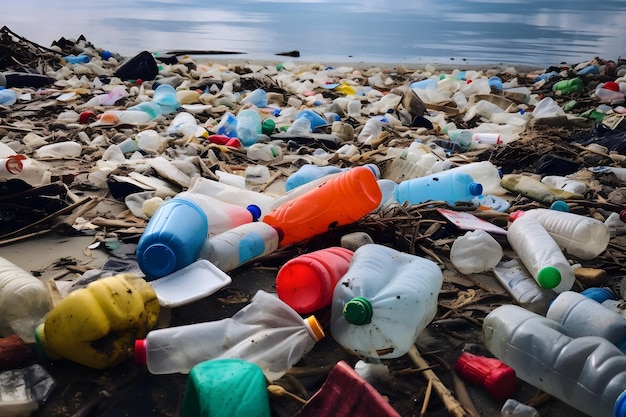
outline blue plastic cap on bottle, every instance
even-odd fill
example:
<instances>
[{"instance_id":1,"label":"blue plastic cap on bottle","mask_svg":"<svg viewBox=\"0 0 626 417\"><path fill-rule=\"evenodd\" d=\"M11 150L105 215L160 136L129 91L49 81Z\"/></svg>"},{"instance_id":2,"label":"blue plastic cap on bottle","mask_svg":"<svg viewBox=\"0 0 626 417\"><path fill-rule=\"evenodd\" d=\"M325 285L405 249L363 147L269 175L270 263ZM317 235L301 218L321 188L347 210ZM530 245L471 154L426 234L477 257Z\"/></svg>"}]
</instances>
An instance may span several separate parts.
<instances>
[{"instance_id":1,"label":"blue plastic cap on bottle","mask_svg":"<svg viewBox=\"0 0 626 417\"><path fill-rule=\"evenodd\" d=\"M258 221L261 215L261 209L257 205L251 204L246 207L248 211L252 214L253 221Z\"/></svg>"},{"instance_id":2,"label":"blue plastic cap on bottle","mask_svg":"<svg viewBox=\"0 0 626 417\"><path fill-rule=\"evenodd\" d=\"M483 188L482 184L473 182L469 184L469 193L474 196L477 196L482 194L483 192Z\"/></svg>"},{"instance_id":3,"label":"blue plastic cap on bottle","mask_svg":"<svg viewBox=\"0 0 626 417\"><path fill-rule=\"evenodd\" d=\"M616 296L615 292L611 289L607 287L591 287L582 291L581 294L600 303L601 303L607 300L615 300Z\"/></svg>"},{"instance_id":4,"label":"blue plastic cap on bottle","mask_svg":"<svg viewBox=\"0 0 626 417\"><path fill-rule=\"evenodd\" d=\"M141 254L141 263L146 270L146 279L150 281L152 277L163 277L175 271L177 262L176 255L172 249L163 243L155 243L146 248Z\"/></svg>"},{"instance_id":5,"label":"blue plastic cap on bottle","mask_svg":"<svg viewBox=\"0 0 626 417\"><path fill-rule=\"evenodd\" d=\"M624 390L617 399L615 403L613 416L616 417L626 417L626 390Z\"/></svg>"},{"instance_id":6,"label":"blue plastic cap on bottle","mask_svg":"<svg viewBox=\"0 0 626 417\"><path fill-rule=\"evenodd\" d=\"M552 210L564 212L569 212L569 205L564 201L560 200L556 200L551 204L550 209Z\"/></svg>"}]
</instances>

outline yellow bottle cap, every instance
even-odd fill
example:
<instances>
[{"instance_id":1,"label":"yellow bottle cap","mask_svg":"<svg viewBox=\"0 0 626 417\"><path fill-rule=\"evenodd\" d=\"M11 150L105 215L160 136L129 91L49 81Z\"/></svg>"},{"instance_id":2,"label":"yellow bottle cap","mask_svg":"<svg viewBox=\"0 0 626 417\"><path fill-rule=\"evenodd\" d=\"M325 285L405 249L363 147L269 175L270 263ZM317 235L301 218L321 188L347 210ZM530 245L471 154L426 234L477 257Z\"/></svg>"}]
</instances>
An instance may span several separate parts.
<instances>
[{"instance_id":1,"label":"yellow bottle cap","mask_svg":"<svg viewBox=\"0 0 626 417\"><path fill-rule=\"evenodd\" d=\"M315 340L318 341L325 337L325 334L322 326L316 318L316 317L312 315L308 317L304 321L308 331Z\"/></svg>"}]
</instances>

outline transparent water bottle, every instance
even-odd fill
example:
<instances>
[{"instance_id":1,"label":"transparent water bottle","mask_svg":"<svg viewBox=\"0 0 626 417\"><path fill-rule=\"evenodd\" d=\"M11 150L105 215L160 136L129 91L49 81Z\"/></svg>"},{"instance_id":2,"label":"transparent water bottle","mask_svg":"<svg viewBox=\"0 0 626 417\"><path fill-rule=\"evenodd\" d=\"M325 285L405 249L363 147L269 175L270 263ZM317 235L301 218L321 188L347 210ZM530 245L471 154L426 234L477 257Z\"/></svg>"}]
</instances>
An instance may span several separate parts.
<instances>
[{"instance_id":1,"label":"transparent water bottle","mask_svg":"<svg viewBox=\"0 0 626 417\"><path fill-rule=\"evenodd\" d=\"M208 360L220 358L236 358L258 365L270 383L280 378L305 355L312 349L317 341L324 337L323 330L314 315L304 319L294 310L276 296L261 290L255 294L250 303L229 318L219 320L153 330L148 333L145 339L137 340L135 346L135 361L140 364L146 364L149 371L154 374L188 373L195 365Z\"/></svg>"},{"instance_id":2,"label":"transparent water bottle","mask_svg":"<svg viewBox=\"0 0 626 417\"><path fill-rule=\"evenodd\" d=\"M510 305L503 305L490 312L484 320L482 330L485 345L493 355L514 369L518 378L555 397L586 414L598 417L626 416L626 355L606 339L595 336L570 337L562 326L554 321L518 306Z\"/></svg>"},{"instance_id":3,"label":"transparent water bottle","mask_svg":"<svg viewBox=\"0 0 626 417\"><path fill-rule=\"evenodd\" d=\"M8 260L0 256L0 336L9 336L15 333L25 341L31 343L35 341L35 329L43 321L45 316L52 309L52 304L47 287L41 280Z\"/></svg>"},{"instance_id":4,"label":"transparent water bottle","mask_svg":"<svg viewBox=\"0 0 626 417\"><path fill-rule=\"evenodd\" d=\"M406 253L379 244L366 244L355 250L350 267L335 286L331 310L331 332L335 340L351 353L363 358L394 358L404 355L436 314L438 296L443 279L439 266L430 260Z\"/></svg>"},{"instance_id":5,"label":"transparent water bottle","mask_svg":"<svg viewBox=\"0 0 626 417\"><path fill-rule=\"evenodd\" d=\"M558 245L539 221L529 216L520 216L509 225L507 232L507 239L512 248L527 269L542 288L551 289L558 293L571 289L575 280L575 276L569 263Z\"/></svg>"},{"instance_id":6,"label":"transparent water bottle","mask_svg":"<svg viewBox=\"0 0 626 417\"><path fill-rule=\"evenodd\" d=\"M261 120L259 115L255 109L245 109L238 112L236 117L237 121L236 128L237 137L243 146L249 146L257 142L259 136L262 132Z\"/></svg>"}]
</instances>

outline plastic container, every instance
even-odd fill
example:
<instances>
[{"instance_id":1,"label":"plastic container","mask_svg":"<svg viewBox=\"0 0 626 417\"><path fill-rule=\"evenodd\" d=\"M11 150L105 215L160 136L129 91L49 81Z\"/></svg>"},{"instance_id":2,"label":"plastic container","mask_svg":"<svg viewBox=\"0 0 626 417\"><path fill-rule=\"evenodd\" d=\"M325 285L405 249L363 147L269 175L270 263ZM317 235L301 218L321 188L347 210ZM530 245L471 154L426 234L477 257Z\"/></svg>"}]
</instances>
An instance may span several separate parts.
<instances>
[{"instance_id":1,"label":"plastic container","mask_svg":"<svg viewBox=\"0 0 626 417\"><path fill-rule=\"evenodd\" d=\"M493 274L502 286L517 304L529 310L538 314L545 315L550 304L556 296L555 292L549 289L542 288L518 259L512 259L501 262L493 268Z\"/></svg>"},{"instance_id":2,"label":"plastic container","mask_svg":"<svg viewBox=\"0 0 626 417\"><path fill-rule=\"evenodd\" d=\"M497 133L487 133L477 132L472 135L472 144L476 144L497 145L503 143L501 134Z\"/></svg>"},{"instance_id":3,"label":"plastic container","mask_svg":"<svg viewBox=\"0 0 626 417\"><path fill-rule=\"evenodd\" d=\"M193 114L186 112L179 112L170 123L166 131L167 134L171 136L181 136L184 138L188 138L204 131L204 129L199 126Z\"/></svg>"},{"instance_id":4,"label":"plastic container","mask_svg":"<svg viewBox=\"0 0 626 417\"><path fill-rule=\"evenodd\" d=\"M21 173L24 167L23 160L28 158L24 155L12 155L5 158L0 158L0 178L13 178Z\"/></svg>"},{"instance_id":5,"label":"plastic container","mask_svg":"<svg viewBox=\"0 0 626 417\"><path fill-rule=\"evenodd\" d=\"M269 104L267 93L264 89L259 88L252 91L245 96L241 101L242 105L243 104L253 105L259 108L267 107Z\"/></svg>"},{"instance_id":6,"label":"plastic container","mask_svg":"<svg viewBox=\"0 0 626 417\"><path fill-rule=\"evenodd\" d=\"M276 290L279 298L289 305L300 314L312 313L331 304L335 285L348 270L353 255L353 251L340 247L330 247L300 255L287 261L279 270L276 277Z\"/></svg>"},{"instance_id":7,"label":"plastic container","mask_svg":"<svg viewBox=\"0 0 626 417\"><path fill-rule=\"evenodd\" d=\"M362 218L378 206L382 198L382 193L378 185L376 176L370 169L364 166L358 166L336 175L318 187L311 189L284 203L265 215L263 221L281 229L284 235L280 243L281 246L302 241L325 232L333 228L350 224Z\"/></svg>"},{"instance_id":8,"label":"plastic container","mask_svg":"<svg viewBox=\"0 0 626 417\"><path fill-rule=\"evenodd\" d=\"M476 196L482 194L483 189L481 184L475 182L471 175L463 172L451 172L448 170L439 173L403 181L397 185L395 198L400 204L409 203L410 205L423 203L429 201L444 201L450 205L454 205L458 202L469 202Z\"/></svg>"},{"instance_id":9,"label":"plastic container","mask_svg":"<svg viewBox=\"0 0 626 417\"><path fill-rule=\"evenodd\" d=\"M573 180L566 177L554 175L549 175L542 177L541 182L552 187L562 189L566 191L581 195L587 192L588 188L586 184L580 181Z\"/></svg>"},{"instance_id":10,"label":"plastic container","mask_svg":"<svg viewBox=\"0 0 626 417\"><path fill-rule=\"evenodd\" d=\"M509 226L507 232L507 239L512 248L527 269L542 288L551 289L558 293L570 290L575 280L574 274L570 265L558 245L539 221L529 216L524 215L514 220Z\"/></svg>"},{"instance_id":11,"label":"plastic container","mask_svg":"<svg viewBox=\"0 0 626 417\"><path fill-rule=\"evenodd\" d=\"M34 333L37 326L43 321L44 317L52 308L52 304L47 287L41 280L6 259L0 257L0 336L9 336L15 333L25 341L30 343L34 342Z\"/></svg>"},{"instance_id":12,"label":"plastic container","mask_svg":"<svg viewBox=\"0 0 626 417\"><path fill-rule=\"evenodd\" d=\"M614 417L626 415L626 355L605 339L595 336L569 337L565 329L554 321L518 306L506 305L497 308L487 315L483 323L483 338L486 346L493 355L514 369L518 378L555 397L586 414L598 417Z\"/></svg>"},{"instance_id":13,"label":"plastic container","mask_svg":"<svg viewBox=\"0 0 626 417\"><path fill-rule=\"evenodd\" d=\"M569 93L582 92L584 85L583 80L577 77L576 78L564 80L559 81L552 86L552 91L558 91L565 94Z\"/></svg>"},{"instance_id":14,"label":"plastic container","mask_svg":"<svg viewBox=\"0 0 626 417\"><path fill-rule=\"evenodd\" d=\"M176 112L181 106L176 94L176 89L172 86L168 84L159 84L154 91L152 101L160 107L162 115L167 115Z\"/></svg>"},{"instance_id":15,"label":"plastic container","mask_svg":"<svg viewBox=\"0 0 626 417\"><path fill-rule=\"evenodd\" d=\"M335 340L351 353L363 358L396 358L406 354L417 338L434 317L437 309L438 295L442 285L442 273L438 265L427 259L398 251L389 247L376 244L366 244L356 250L349 269L335 286L331 311L331 332Z\"/></svg>"},{"instance_id":16,"label":"plastic container","mask_svg":"<svg viewBox=\"0 0 626 417\"><path fill-rule=\"evenodd\" d=\"M220 320L159 329L149 332L146 338L137 340L135 346L135 359L138 364L146 364L149 371L154 374L188 373L195 365L208 360L222 358L235 358L256 364L261 367L266 378L271 382L280 378L295 364L314 347L315 343L324 337L323 330L313 315L305 320L295 311L276 296L260 290L256 293L251 302L230 318Z\"/></svg>"},{"instance_id":17,"label":"plastic container","mask_svg":"<svg viewBox=\"0 0 626 417\"><path fill-rule=\"evenodd\" d=\"M589 217L573 213L541 208L518 212L525 217L530 216L537 220L546 230L563 251L571 255L584 260L590 260L595 258L605 251L610 241L610 233L609 229L602 221Z\"/></svg>"},{"instance_id":18,"label":"plastic container","mask_svg":"<svg viewBox=\"0 0 626 417\"><path fill-rule=\"evenodd\" d=\"M194 202L183 198L175 197L163 203L152 216L139 240L136 251L136 258L140 268L148 280L154 279L168 275L194 262L198 257L201 247L208 235L209 229L207 217L201 207Z\"/></svg>"},{"instance_id":19,"label":"plastic container","mask_svg":"<svg viewBox=\"0 0 626 417\"><path fill-rule=\"evenodd\" d=\"M622 351L626 351L626 318L616 312L606 308L596 301L579 293L571 291L565 291L557 296L546 313L546 317L555 321L562 325L570 337L591 336L597 336L602 337L615 345Z\"/></svg>"},{"instance_id":20,"label":"plastic container","mask_svg":"<svg viewBox=\"0 0 626 417\"><path fill-rule=\"evenodd\" d=\"M328 124L325 118L316 112L312 110L308 109L303 109L298 112L296 116L296 120L302 118L307 119L310 123L311 130L314 131L318 130L319 127L325 126Z\"/></svg>"},{"instance_id":21,"label":"plastic container","mask_svg":"<svg viewBox=\"0 0 626 417\"><path fill-rule=\"evenodd\" d=\"M240 225L228 230L210 237L203 244L199 254L200 258L208 260L219 269L225 272L229 272L237 268L242 265L267 255L275 251L278 247L280 236L280 231L268 224L263 222L253 222Z\"/></svg>"},{"instance_id":22,"label":"plastic container","mask_svg":"<svg viewBox=\"0 0 626 417\"><path fill-rule=\"evenodd\" d=\"M86 287L72 291L56 305L36 331L37 350L43 356L53 359L65 358L88 367L99 369L113 367L132 357L134 340L145 336L157 323L160 307L157 297L151 286L139 276L131 274L119 274L114 276L99 279L90 283Z\"/></svg>"},{"instance_id":23,"label":"plastic container","mask_svg":"<svg viewBox=\"0 0 626 417\"><path fill-rule=\"evenodd\" d=\"M346 170L334 165L319 166L312 164L304 164L297 171L288 177L285 183L285 190L289 191L316 179L332 174L338 173Z\"/></svg>"},{"instance_id":24,"label":"plastic container","mask_svg":"<svg viewBox=\"0 0 626 417\"><path fill-rule=\"evenodd\" d=\"M255 161L260 161L265 162L276 163L281 161L283 157L283 154L281 146L275 143L254 143L247 148L246 153L249 158Z\"/></svg>"},{"instance_id":25,"label":"plastic container","mask_svg":"<svg viewBox=\"0 0 626 417\"><path fill-rule=\"evenodd\" d=\"M181 415L183 417L196 417L200 416L221 417L270 417L271 413L266 381L260 366L238 359L226 358L228 359L215 359L199 363L190 370L184 392Z\"/></svg>"},{"instance_id":26,"label":"plastic container","mask_svg":"<svg viewBox=\"0 0 626 417\"><path fill-rule=\"evenodd\" d=\"M539 180L520 174L507 174L502 177L500 185L504 188L510 191L514 195L519 194L540 202L548 206L558 200L583 199L582 195L574 193L558 188L552 187L543 183Z\"/></svg>"},{"instance_id":27,"label":"plastic container","mask_svg":"<svg viewBox=\"0 0 626 417\"><path fill-rule=\"evenodd\" d=\"M622 211L625 215L621 215L614 212L609 215L605 221L604 224L608 227L611 237L620 236L626 234L626 222L622 218L622 217L626 218L626 212L626 211Z\"/></svg>"},{"instance_id":28,"label":"plastic container","mask_svg":"<svg viewBox=\"0 0 626 417\"><path fill-rule=\"evenodd\" d=\"M34 155L37 158L75 158L80 157L83 151L81 143L70 141L63 141L44 145L35 150Z\"/></svg>"},{"instance_id":29,"label":"plastic container","mask_svg":"<svg viewBox=\"0 0 626 417\"><path fill-rule=\"evenodd\" d=\"M513 398L508 398L504 403L501 409L501 417L540 417L538 411L534 408L525 404L521 403Z\"/></svg>"},{"instance_id":30,"label":"plastic container","mask_svg":"<svg viewBox=\"0 0 626 417\"><path fill-rule=\"evenodd\" d=\"M472 139L473 133L471 130L451 130L453 131L448 131L448 135L450 140L454 143L458 144L464 150L469 150L473 143Z\"/></svg>"},{"instance_id":31,"label":"plastic container","mask_svg":"<svg viewBox=\"0 0 626 417\"><path fill-rule=\"evenodd\" d=\"M369 118L363 126L357 137L357 141L363 144L370 145L374 139L376 139L381 132L383 131L383 127L385 123L381 118Z\"/></svg>"},{"instance_id":32,"label":"plastic container","mask_svg":"<svg viewBox=\"0 0 626 417\"><path fill-rule=\"evenodd\" d=\"M16 103L17 99L17 94L14 90L10 89L8 89L0 88L0 105L9 106L10 106Z\"/></svg>"},{"instance_id":33,"label":"plastic container","mask_svg":"<svg viewBox=\"0 0 626 417\"><path fill-rule=\"evenodd\" d=\"M450 259L453 264L460 273L467 274L477 273L487 271L496 266L502 258L503 254L503 250L499 243L488 233L483 230L474 230L467 232L463 235L456 238L451 246Z\"/></svg>"},{"instance_id":34,"label":"plastic container","mask_svg":"<svg viewBox=\"0 0 626 417\"><path fill-rule=\"evenodd\" d=\"M237 121L236 128L237 137L243 146L249 146L257 142L259 136L262 132L261 121L260 117L256 110L252 109L244 109L239 111L236 117Z\"/></svg>"},{"instance_id":35,"label":"plastic container","mask_svg":"<svg viewBox=\"0 0 626 417\"><path fill-rule=\"evenodd\" d=\"M207 219L209 237L229 230L240 225L252 222L257 221L261 215L260 207L252 204L244 208L240 205L228 203L222 201L218 199L202 193L198 193L190 191L184 191L177 194L176 198L183 199L194 202L202 209Z\"/></svg>"},{"instance_id":36,"label":"plastic container","mask_svg":"<svg viewBox=\"0 0 626 417\"><path fill-rule=\"evenodd\" d=\"M45 402L56 385L56 382L50 374L40 364L34 364L23 368L8 370L0 373L0 414L4 417L26 417L30 416Z\"/></svg>"},{"instance_id":37,"label":"plastic container","mask_svg":"<svg viewBox=\"0 0 626 417\"><path fill-rule=\"evenodd\" d=\"M511 397L515 394L517 387L517 380L514 369L505 364L498 359L476 355L463 351L455 363L454 370L464 381L483 386L491 396L496 400L501 401Z\"/></svg>"},{"instance_id":38,"label":"plastic container","mask_svg":"<svg viewBox=\"0 0 626 417\"><path fill-rule=\"evenodd\" d=\"M226 112L222 117L220 121L216 127L216 130L219 135L224 135L233 138L237 137L237 131L236 133L237 125L237 119L235 115L230 112Z\"/></svg>"}]
</instances>

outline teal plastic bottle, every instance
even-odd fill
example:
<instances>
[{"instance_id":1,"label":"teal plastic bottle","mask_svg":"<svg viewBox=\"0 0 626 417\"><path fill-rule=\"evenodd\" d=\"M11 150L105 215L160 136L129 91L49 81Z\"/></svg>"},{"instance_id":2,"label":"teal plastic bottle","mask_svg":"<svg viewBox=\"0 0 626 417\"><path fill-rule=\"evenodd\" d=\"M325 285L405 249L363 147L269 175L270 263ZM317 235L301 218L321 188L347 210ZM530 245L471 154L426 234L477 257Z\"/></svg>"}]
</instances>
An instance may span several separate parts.
<instances>
[{"instance_id":1,"label":"teal plastic bottle","mask_svg":"<svg viewBox=\"0 0 626 417\"><path fill-rule=\"evenodd\" d=\"M476 182L469 174L461 172L450 172L444 171L438 173L403 181L397 186L395 196L397 201L401 204L408 202L410 205L423 203L429 201L446 201L449 205L453 205L459 202L469 202L475 197L482 194L483 188L481 184Z\"/></svg>"}]
</instances>

